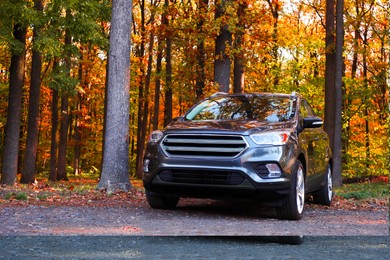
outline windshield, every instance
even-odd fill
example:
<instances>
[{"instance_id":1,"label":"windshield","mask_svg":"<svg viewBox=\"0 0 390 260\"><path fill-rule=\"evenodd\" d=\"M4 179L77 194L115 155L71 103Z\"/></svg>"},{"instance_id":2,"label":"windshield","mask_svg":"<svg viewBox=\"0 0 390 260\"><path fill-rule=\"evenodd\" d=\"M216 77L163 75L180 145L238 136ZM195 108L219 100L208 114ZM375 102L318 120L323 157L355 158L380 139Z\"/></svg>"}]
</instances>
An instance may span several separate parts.
<instances>
[{"instance_id":1,"label":"windshield","mask_svg":"<svg viewBox=\"0 0 390 260\"><path fill-rule=\"evenodd\" d=\"M287 96L270 96L266 95L262 96L246 96L220 96L204 100L196 106L185 116L186 120L255 120L263 122L284 122L289 120L294 116L295 102L294 100Z\"/></svg>"}]
</instances>

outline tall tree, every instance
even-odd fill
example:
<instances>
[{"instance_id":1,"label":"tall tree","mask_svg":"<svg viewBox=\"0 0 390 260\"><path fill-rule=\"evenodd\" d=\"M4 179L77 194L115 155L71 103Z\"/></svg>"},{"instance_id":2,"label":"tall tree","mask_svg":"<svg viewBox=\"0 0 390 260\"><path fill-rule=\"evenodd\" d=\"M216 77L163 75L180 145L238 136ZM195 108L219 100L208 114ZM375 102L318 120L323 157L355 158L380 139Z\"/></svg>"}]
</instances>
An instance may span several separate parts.
<instances>
[{"instance_id":1,"label":"tall tree","mask_svg":"<svg viewBox=\"0 0 390 260\"><path fill-rule=\"evenodd\" d=\"M230 84L230 80L231 60L228 54L228 49L232 44L232 34L230 30L229 31L229 26L226 22L222 22L222 25L220 29L220 32L217 37L215 43L215 50L214 73L214 82L218 84L219 91L224 92L229 92ZM231 0L222 0L217 2L215 18L224 21L224 16L228 15L226 11L227 7L231 2Z\"/></svg>"},{"instance_id":2,"label":"tall tree","mask_svg":"<svg viewBox=\"0 0 390 260\"><path fill-rule=\"evenodd\" d=\"M25 62L26 34L27 30L22 23L15 23L13 33L14 37L17 42L16 46L11 50L12 54L10 68L10 75L9 92L7 116L7 122L5 130L4 151L3 155L1 184L13 185L16 179L18 168L19 144L21 121L22 99L22 90L24 82Z\"/></svg>"},{"instance_id":3,"label":"tall tree","mask_svg":"<svg viewBox=\"0 0 390 260\"><path fill-rule=\"evenodd\" d=\"M334 101L335 107L333 138L333 178L335 185L342 185L342 108L343 98L342 94L343 82L343 72L344 68L343 59L344 33L344 0L337 0L336 11L336 47L335 54L336 58L335 63L335 86Z\"/></svg>"},{"instance_id":4,"label":"tall tree","mask_svg":"<svg viewBox=\"0 0 390 260\"><path fill-rule=\"evenodd\" d=\"M42 54L35 45L32 52L31 78L30 83L29 104L28 115L28 119L27 136L25 153L22 171L21 183L33 183L35 179L36 165L36 161L38 141L38 133L39 107L39 103L41 82ZM37 21L34 26L33 35L33 43L36 43L40 35L40 21ZM43 11L43 4L42 0L34 0L34 7L37 12L37 16L41 16Z\"/></svg>"},{"instance_id":5,"label":"tall tree","mask_svg":"<svg viewBox=\"0 0 390 260\"><path fill-rule=\"evenodd\" d=\"M141 41L137 46L136 55L138 59L139 74L137 79L138 91L138 100L137 123L137 131L136 154L136 165L135 167L137 176L141 177L142 171L142 158L144 143L144 138L142 138L146 132L146 126L147 118L144 117L144 105L147 101L146 89L147 87L145 83L145 69L144 65L145 55L146 33L146 15L145 0L139 0L140 10L140 16L141 14L139 34ZM136 29L134 26L134 33L136 33Z\"/></svg>"},{"instance_id":6,"label":"tall tree","mask_svg":"<svg viewBox=\"0 0 390 260\"><path fill-rule=\"evenodd\" d=\"M235 34L234 47L235 51L234 58L234 69L233 76L234 74L233 85L233 93L239 93L243 92L244 88L244 70L245 66L244 43L244 38L246 22L245 19L246 11L248 7L248 2L245 0L239 2L238 7L237 14L238 20L237 27L237 31Z\"/></svg>"},{"instance_id":7,"label":"tall tree","mask_svg":"<svg viewBox=\"0 0 390 260\"><path fill-rule=\"evenodd\" d=\"M51 112L51 113L51 130L50 161L50 165L49 180L54 181L58 180L57 179L57 158L58 144L57 140L58 118L58 101L59 97L57 88L52 88ZM55 61L53 66L53 70L56 70L58 65L56 61Z\"/></svg>"},{"instance_id":8,"label":"tall tree","mask_svg":"<svg viewBox=\"0 0 390 260\"><path fill-rule=\"evenodd\" d=\"M129 178L129 111L130 105L129 101L130 69L130 43L131 45L130 35L132 15L132 0L113 0L112 5L112 13L110 39L109 61L107 95L106 97L107 101L104 143L103 161L101 178L98 184L98 189L117 190L122 190L127 191L132 187Z\"/></svg>"},{"instance_id":9,"label":"tall tree","mask_svg":"<svg viewBox=\"0 0 390 260\"><path fill-rule=\"evenodd\" d=\"M332 148L333 150L333 145L334 135L333 137L334 121L335 123L334 117L335 113L334 109L335 107L334 103L335 83L335 0L326 0L326 20L325 24L326 28L325 46L326 50L325 79L325 108L324 129L327 133L329 137Z\"/></svg>"},{"instance_id":10,"label":"tall tree","mask_svg":"<svg viewBox=\"0 0 390 260\"><path fill-rule=\"evenodd\" d=\"M173 100L172 99L173 95L172 84L172 35L170 27L170 22L168 13L165 13L164 18L165 30L165 36L166 44L165 48L166 60L166 79L165 90L164 109L165 107L164 116L164 126L168 125L172 120L172 109L173 103L172 105ZM168 11L170 4L170 0L165 0L165 12L169 12Z\"/></svg>"},{"instance_id":11,"label":"tall tree","mask_svg":"<svg viewBox=\"0 0 390 260\"><path fill-rule=\"evenodd\" d=\"M160 92L161 84L162 63L163 55L162 56L163 48L163 37L160 30L157 37L158 44L157 42L156 72L155 85L154 98L153 129L153 130L157 130L159 127L160 96L161 90Z\"/></svg>"},{"instance_id":12,"label":"tall tree","mask_svg":"<svg viewBox=\"0 0 390 260\"><path fill-rule=\"evenodd\" d=\"M204 15L207 13L207 8L209 0L198 0L198 14L199 18L197 24L197 49L196 56L197 60L196 73L196 87L195 91L197 100L203 97L203 91L205 87L206 76L205 69L205 61L206 57L205 48L205 41L203 25L204 25L205 19Z\"/></svg>"},{"instance_id":13,"label":"tall tree","mask_svg":"<svg viewBox=\"0 0 390 260\"><path fill-rule=\"evenodd\" d=\"M140 114L142 111L142 117L138 117L142 119L142 125L138 124L139 130L138 128L137 143L136 168L136 173L137 177L141 179L143 171L142 168L143 153L144 151L146 134L147 130L147 124L149 112L149 91L151 78L153 57L153 50L155 38L154 35L153 29L150 33L149 41L148 54L147 68L145 77L144 96L142 105L139 101L139 106L143 105L142 106L142 110L138 110ZM155 13L153 11L149 22L152 23L154 22ZM142 0L141 12L144 12L145 6L144 2ZM143 22L141 26L143 31L147 31L145 29L144 22L145 18L142 19ZM154 5L157 3L152 1L151 4Z\"/></svg>"},{"instance_id":14,"label":"tall tree","mask_svg":"<svg viewBox=\"0 0 390 260\"><path fill-rule=\"evenodd\" d=\"M61 91L61 102L60 125L60 134L58 154L57 176L57 180L67 180L67 173L66 169L67 163L67 151L68 139L69 117L69 91L71 90L66 88ZM71 62L71 52L72 38L71 33L69 28L66 28L65 33L65 46L64 65L63 67L66 78L70 78ZM67 8L66 13L66 19L72 20L71 10Z\"/></svg>"},{"instance_id":15,"label":"tall tree","mask_svg":"<svg viewBox=\"0 0 390 260\"><path fill-rule=\"evenodd\" d=\"M278 24L279 20L280 4L278 0L267 0L268 3L271 10L272 15L273 19L272 44L271 54L272 60L272 73L274 89L279 83L279 71L280 69L278 65L278 49L279 51L278 42Z\"/></svg>"}]
</instances>

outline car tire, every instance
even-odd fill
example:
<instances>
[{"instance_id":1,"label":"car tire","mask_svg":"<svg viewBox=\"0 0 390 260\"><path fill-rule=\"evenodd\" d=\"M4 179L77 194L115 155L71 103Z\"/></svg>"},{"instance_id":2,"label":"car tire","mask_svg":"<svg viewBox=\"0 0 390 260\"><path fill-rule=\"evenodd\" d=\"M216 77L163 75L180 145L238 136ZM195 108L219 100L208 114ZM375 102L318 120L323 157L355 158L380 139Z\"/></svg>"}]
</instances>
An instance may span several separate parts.
<instances>
[{"instance_id":1,"label":"car tire","mask_svg":"<svg viewBox=\"0 0 390 260\"><path fill-rule=\"evenodd\" d=\"M305 200L305 170L301 162L297 160L293 168L291 179L291 183L290 192L286 199L286 200L282 206L276 208L277 217L280 219L291 220L297 220L301 219L303 212Z\"/></svg>"},{"instance_id":2,"label":"car tire","mask_svg":"<svg viewBox=\"0 0 390 260\"><path fill-rule=\"evenodd\" d=\"M331 205L331 204L333 197L333 189L332 172L331 165L328 165L327 168L325 176L324 185L320 191L313 194L313 202L317 204L327 205L327 206Z\"/></svg>"},{"instance_id":3,"label":"car tire","mask_svg":"<svg viewBox=\"0 0 390 260\"><path fill-rule=\"evenodd\" d=\"M147 190L145 191L146 195L147 201L150 206L151 207L155 209L174 209L177 205L180 198L178 196L164 195L158 194Z\"/></svg>"}]
</instances>

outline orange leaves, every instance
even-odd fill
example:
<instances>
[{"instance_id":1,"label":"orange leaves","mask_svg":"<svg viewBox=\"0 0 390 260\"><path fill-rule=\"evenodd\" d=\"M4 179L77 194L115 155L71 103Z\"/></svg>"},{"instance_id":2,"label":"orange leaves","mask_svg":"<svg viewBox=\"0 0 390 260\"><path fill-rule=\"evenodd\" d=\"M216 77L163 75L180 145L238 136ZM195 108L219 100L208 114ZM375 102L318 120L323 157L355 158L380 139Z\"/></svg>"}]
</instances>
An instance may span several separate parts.
<instances>
[{"instance_id":1,"label":"orange leaves","mask_svg":"<svg viewBox=\"0 0 390 260\"><path fill-rule=\"evenodd\" d=\"M104 192L96 190L97 181L85 180L72 181L66 182L53 183L45 181L40 181L33 185L23 185L17 184L13 186L2 186L0 189L0 206L11 206L34 205L53 206L102 207L111 206L130 207L137 206L145 202L143 190L139 186L141 181L136 181L131 191L127 193L123 192L119 192L109 195Z\"/></svg>"}]
</instances>

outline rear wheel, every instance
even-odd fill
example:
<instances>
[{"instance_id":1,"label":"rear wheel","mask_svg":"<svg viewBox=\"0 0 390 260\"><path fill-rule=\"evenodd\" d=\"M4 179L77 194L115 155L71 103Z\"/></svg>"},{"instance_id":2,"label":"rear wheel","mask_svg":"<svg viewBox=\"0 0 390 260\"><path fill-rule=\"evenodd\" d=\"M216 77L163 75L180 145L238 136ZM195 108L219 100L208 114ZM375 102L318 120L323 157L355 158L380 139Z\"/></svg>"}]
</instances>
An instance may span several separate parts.
<instances>
[{"instance_id":1,"label":"rear wheel","mask_svg":"<svg viewBox=\"0 0 390 260\"><path fill-rule=\"evenodd\" d=\"M152 192L148 190L145 191L148 203L152 208L157 209L174 209L177 205L180 198L177 196L167 195L163 195Z\"/></svg>"},{"instance_id":2,"label":"rear wheel","mask_svg":"<svg viewBox=\"0 0 390 260\"><path fill-rule=\"evenodd\" d=\"M324 185L320 191L313 194L313 199L314 203L325 205L329 206L331 204L333 197L333 187L332 174L331 165L328 165L327 168L326 173L324 177L325 178L324 182L325 181Z\"/></svg>"},{"instance_id":3,"label":"rear wheel","mask_svg":"<svg viewBox=\"0 0 390 260\"><path fill-rule=\"evenodd\" d=\"M305 200L305 179L304 168L301 162L298 160L295 164L293 170L291 178L291 185L290 192L284 204L280 207L276 207L276 212L279 219L296 220L301 219L303 212Z\"/></svg>"}]
</instances>

